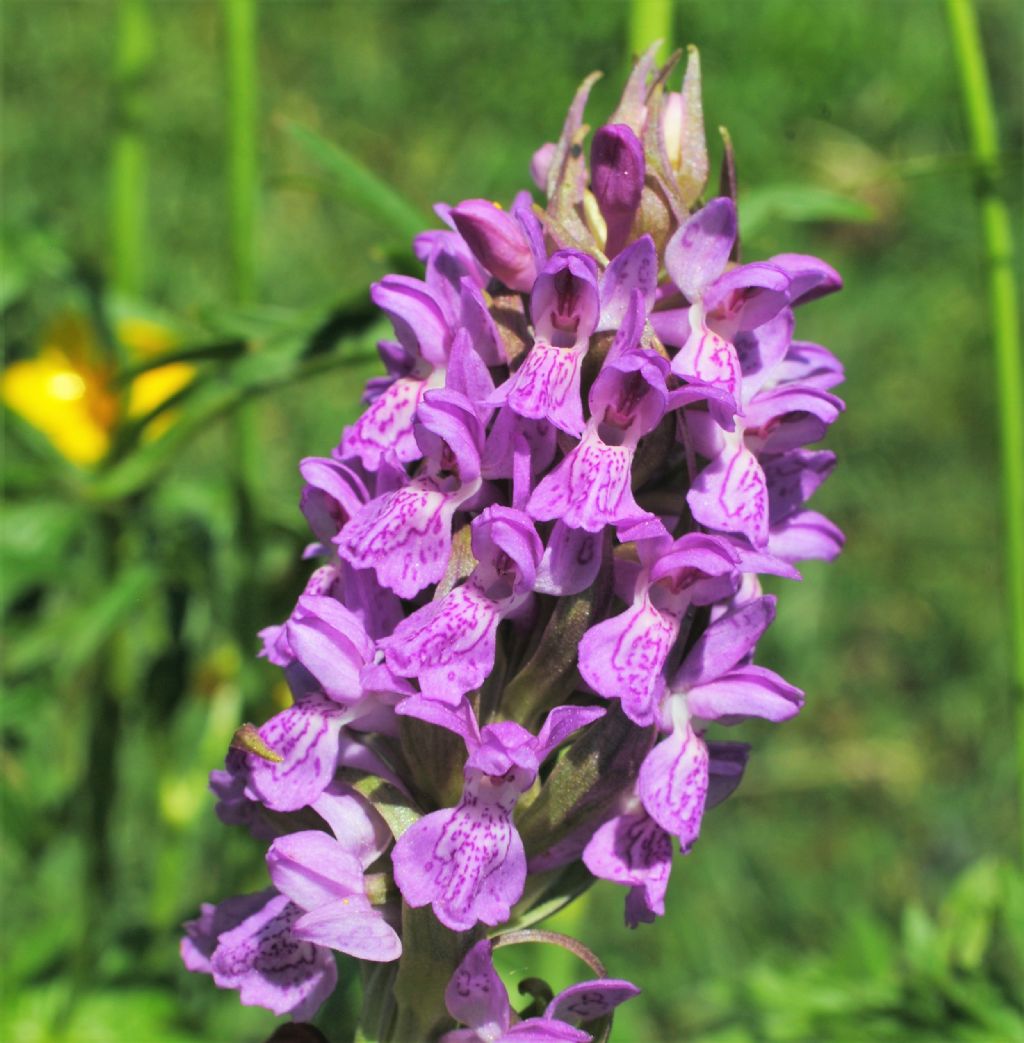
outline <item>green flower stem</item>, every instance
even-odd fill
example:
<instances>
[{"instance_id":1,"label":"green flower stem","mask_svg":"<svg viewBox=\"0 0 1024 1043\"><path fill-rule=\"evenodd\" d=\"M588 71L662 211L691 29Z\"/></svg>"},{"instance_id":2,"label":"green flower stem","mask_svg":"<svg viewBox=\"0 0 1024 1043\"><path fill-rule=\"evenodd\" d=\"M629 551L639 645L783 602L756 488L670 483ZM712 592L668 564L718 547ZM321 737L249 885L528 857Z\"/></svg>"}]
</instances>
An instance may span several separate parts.
<instances>
[{"instance_id":1,"label":"green flower stem","mask_svg":"<svg viewBox=\"0 0 1024 1043\"><path fill-rule=\"evenodd\" d=\"M629 47L632 55L642 55L656 40L661 40L662 44L655 56L660 63L672 49L672 18L675 0L631 0L629 22Z\"/></svg>"},{"instance_id":2,"label":"green flower stem","mask_svg":"<svg viewBox=\"0 0 1024 1043\"><path fill-rule=\"evenodd\" d=\"M238 303L253 300L255 292L255 239L259 170L257 146L258 129L257 88L258 75L256 50L257 34L255 0L224 0L226 21L228 118L228 179L230 236L234 298Z\"/></svg>"},{"instance_id":3,"label":"green flower stem","mask_svg":"<svg viewBox=\"0 0 1024 1043\"><path fill-rule=\"evenodd\" d=\"M223 0L226 32L228 184L232 286L234 300L240 304L251 302L256 295L256 220L259 186L257 81L258 77L256 0ZM258 487L261 469L256 422L252 405L240 402L229 421L228 434L238 538L245 552L255 552L257 536L257 515L252 492ZM235 634L241 648L248 648L259 620L252 577L243 569L235 578ZM244 656L243 681L254 670L249 656Z\"/></svg>"},{"instance_id":4,"label":"green flower stem","mask_svg":"<svg viewBox=\"0 0 1024 1043\"><path fill-rule=\"evenodd\" d=\"M973 0L947 0L947 9L975 171L986 260L989 304L992 319L1001 456L1003 509L1012 666L1011 681L1018 711L1018 761L1021 808L1024 812L1024 389L1022 383L1020 323L1011 215L999 187L1000 161L996 114Z\"/></svg>"},{"instance_id":5,"label":"green flower stem","mask_svg":"<svg viewBox=\"0 0 1024 1043\"><path fill-rule=\"evenodd\" d=\"M138 295L143 290L148 159L144 135L144 101L142 89L151 63L153 50L153 32L149 0L119 0L117 12L114 84L115 96L115 124L110 182L111 262L114 284L120 292Z\"/></svg>"}]
</instances>

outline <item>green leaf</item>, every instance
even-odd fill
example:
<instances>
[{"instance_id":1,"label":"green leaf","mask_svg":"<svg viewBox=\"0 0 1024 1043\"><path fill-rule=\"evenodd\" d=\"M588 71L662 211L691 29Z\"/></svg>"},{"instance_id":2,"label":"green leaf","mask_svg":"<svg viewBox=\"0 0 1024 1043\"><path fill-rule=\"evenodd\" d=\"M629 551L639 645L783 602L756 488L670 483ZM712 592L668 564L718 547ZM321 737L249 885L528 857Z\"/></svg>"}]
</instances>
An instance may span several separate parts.
<instances>
[{"instance_id":1,"label":"green leaf","mask_svg":"<svg viewBox=\"0 0 1024 1043\"><path fill-rule=\"evenodd\" d=\"M775 221L801 222L867 223L878 219L875 210L867 203L833 190L818 186L787 183L779 183L759 187L740 194L739 209L742 237L755 236Z\"/></svg>"},{"instance_id":2,"label":"green leaf","mask_svg":"<svg viewBox=\"0 0 1024 1043\"><path fill-rule=\"evenodd\" d=\"M294 122L288 121L285 126L291 136L313 160L332 176L342 197L355 208L370 214L404 240L410 239L435 223L426 216L350 153L337 144Z\"/></svg>"},{"instance_id":3,"label":"green leaf","mask_svg":"<svg viewBox=\"0 0 1024 1043\"><path fill-rule=\"evenodd\" d=\"M0 591L0 603L5 608L31 586L38 583L57 580L66 572L65 548L82 523L81 515L69 503L56 501L8 502L5 506L3 524L0 528L0 572L4 576Z\"/></svg>"}]
</instances>

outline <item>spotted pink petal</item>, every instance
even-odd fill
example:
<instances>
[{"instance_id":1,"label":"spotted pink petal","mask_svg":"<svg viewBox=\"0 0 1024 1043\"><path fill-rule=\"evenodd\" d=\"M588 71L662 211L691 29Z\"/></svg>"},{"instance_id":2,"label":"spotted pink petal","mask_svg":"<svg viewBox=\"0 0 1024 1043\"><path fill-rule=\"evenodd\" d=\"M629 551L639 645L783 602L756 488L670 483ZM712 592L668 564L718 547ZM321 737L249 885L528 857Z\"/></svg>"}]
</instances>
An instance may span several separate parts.
<instances>
[{"instance_id":1,"label":"spotted pink petal","mask_svg":"<svg viewBox=\"0 0 1024 1043\"><path fill-rule=\"evenodd\" d=\"M670 649L678 633L679 620L655 610L645 587L638 600L623 613L589 629L581 641L579 648L579 669L582 677L595 691L606 698L620 698L625 714L642 727L652 723L664 688L663 668Z\"/></svg>"},{"instance_id":2,"label":"spotted pink petal","mask_svg":"<svg viewBox=\"0 0 1024 1043\"><path fill-rule=\"evenodd\" d=\"M767 546L769 525L768 494L765 476L756 456L743 443L734 443L699 473L687 495L687 501L695 518L704 526L726 532L735 532L744 534L757 549Z\"/></svg>"},{"instance_id":3,"label":"spotted pink petal","mask_svg":"<svg viewBox=\"0 0 1024 1043\"><path fill-rule=\"evenodd\" d=\"M676 729L652 750L642 764L638 779L638 794L649 815L666 831L678 837L684 850L688 849L699 835L709 784L709 756L707 744L689 725Z\"/></svg>"},{"instance_id":4,"label":"spotted pink petal","mask_svg":"<svg viewBox=\"0 0 1024 1043\"><path fill-rule=\"evenodd\" d=\"M330 950L298 938L293 934L293 926L303 912L285 896L277 895L235 928L220 935L218 945L210 961L214 981L220 988L238 988L242 1005L265 1007L277 1015L290 1014L299 1021L311 1018L334 989L337 981L336 965Z\"/></svg>"},{"instance_id":5,"label":"spotted pink petal","mask_svg":"<svg viewBox=\"0 0 1024 1043\"><path fill-rule=\"evenodd\" d=\"M544 478L533 492L527 505L527 512L537 520L561 519L566 526L597 533L607 525L625 526L653 516L641 509L634 499L631 487L631 468L635 450L632 445L607 445L592 427L558 467Z\"/></svg>"},{"instance_id":6,"label":"spotted pink petal","mask_svg":"<svg viewBox=\"0 0 1024 1043\"><path fill-rule=\"evenodd\" d=\"M421 479L372 501L355 515L336 538L340 555L357 569L372 568L381 584L403 598L411 598L421 589L440 580L447 565L451 547L451 520L458 503L452 495L442 491L429 479Z\"/></svg>"},{"instance_id":7,"label":"spotted pink petal","mask_svg":"<svg viewBox=\"0 0 1024 1043\"><path fill-rule=\"evenodd\" d=\"M392 854L395 879L406 902L415 908L430 904L439 920L453 931L469 931L478 921L495 927L509 918L512 906L522 894L526 876L526 860L521 840L511 821L512 807L483 799L468 788L457 808L437 811L419 820L399 838Z\"/></svg>"},{"instance_id":8,"label":"spotted pink petal","mask_svg":"<svg viewBox=\"0 0 1024 1043\"><path fill-rule=\"evenodd\" d=\"M494 404L506 403L508 407L521 416L537 420L546 420L577 439L582 435L584 428L580 388L580 365L587 345L575 347L557 347L539 340L533 345L519 369L495 393L490 400Z\"/></svg>"},{"instance_id":9,"label":"spotted pink petal","mask_svg":"<svg viewBox=\"0 0 1024 1043\"><path fill-rule=\"evenodd\" d=\"M376 400L369 405L356 422L344 431L340 448L342 459L358 458L369 471L376 471L387 454L394 453L400 462L409 463L420 458L421 453L413 433L413 421L421 398L428 385L426 381L417 377L399 377Z\"/></svg>"},{"instance_id":10,"label":"spotted pink petal","mask_svg":"<svg viewBox=\"0 0 1024 1043\"><path fill-rule=\"evenodd\" d=\"M332 780L337 766L340 728L351 716L350 710L323 696L312 695L302 699L266 722L259 730L260 739L284 759L280 762L272 762L253 754L248 755L248 788L251 796L275 811L293 811L313 803Z\"/></svg>"},{"instance_id":11,"label":"spotted pink petal","mask_svg":"<svg viewBox=\"0 0 1024 1043\"><path fill-rule=\"evenodd\" d=\"M393 635L379 643L389 665L399 676L418 679L424 696L457 706L463 694L479 687L493 669L496 649L495 635L503 610L471 581L456 588L440 601L428 603L399 624Z\"/></svg>"}]
</instances>

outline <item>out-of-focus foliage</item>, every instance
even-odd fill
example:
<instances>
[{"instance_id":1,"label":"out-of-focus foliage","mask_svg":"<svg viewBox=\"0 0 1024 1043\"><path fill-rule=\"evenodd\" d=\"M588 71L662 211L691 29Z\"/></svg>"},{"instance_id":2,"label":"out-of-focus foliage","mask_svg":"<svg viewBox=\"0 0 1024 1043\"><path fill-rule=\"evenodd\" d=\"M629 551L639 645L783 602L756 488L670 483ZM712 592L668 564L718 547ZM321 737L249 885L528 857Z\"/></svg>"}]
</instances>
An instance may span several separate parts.
<instances>
[{"instance_id":1,"label":"out-of-focus foliage","mask_svg":"<svg viewBox=\"0 0 1024 1043\"><path fill-rule=\"evenodd\" d=\"M117 125L112 83L116 4L6 2L4 81L3 305L9 369L41 389L90 392L93 449L67 450L71 409L28 393L50 419L7 413L2 559L6 686L2 717L4 989L0 1034L13 1043L244 1040L265 1038L275 1021L183 971L177 957L177 927L205 899L264 886L259 846L216 822L205 783L239 721L264 719L284 696L274 671L254 659L257 628L284 617L304 579L297 459L326 452L356 410L377 335L365 287L386 270L410 266L408 230L434 201L487 196L506 202L525 183L531 150L553 136L578 81L593 68L623 72L626 4L568 0L261 3L258 7L262 189L257 226L258 305L229 308L222 4L152 4L154 49L134 114L148 147L144 301L119 297L110 284L108 166ZM816 502L848 532L846 555L787 591L762 659L808 691L807 711L782 730L745 726L756 748L744 787L706 822L704 840L674 871L666 920L628 935L620 925L622 892L604 884L563 916L615 974L643 983L646 997L618 1015L616 1037L626 1042L675 1041L1024 1039L1024 897L1009 860L1019 848L1006 640L1002 618L991 366L972 190L942 8L926 0L820 4L773 0L762 4L679 4L675 34L702 49L709 126L727 122L738 156L745 258L798 249L825 257L846 276L847 291L801 313L799 336L829 344L846 363L848 412L830 438L843 463ZM1013 3L993 0L979 9L1004 127L1009 192L1019 213L1022 54ZM140 389L168 362L189 368L139 406ZM150 352L136 338L142 319L172 332ZM540 971L557 983L571 971L552 955ZM591 105L606 112L615 84L598 83ZM341 990L337 1004L338 1039L351 1023Z\"/></svg>"}]
</instances>

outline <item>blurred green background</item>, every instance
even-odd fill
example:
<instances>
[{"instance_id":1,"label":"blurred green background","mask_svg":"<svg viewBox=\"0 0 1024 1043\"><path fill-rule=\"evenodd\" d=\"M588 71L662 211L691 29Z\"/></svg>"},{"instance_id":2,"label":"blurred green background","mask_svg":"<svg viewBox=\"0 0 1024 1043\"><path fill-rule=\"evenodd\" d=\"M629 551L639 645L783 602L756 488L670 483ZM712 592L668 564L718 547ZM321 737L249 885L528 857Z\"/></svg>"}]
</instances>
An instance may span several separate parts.
<instances>
[{"instance_id":1,"label":"blurred green background","mask_svg":"<svg viewBox=\"0 0 1024 1043\"><path fill-rule=\"evenodd\" d=\"M556 137L576 84L593 68L606 70L587 111L592 125L609 112L628 66L630 4L597 0L296 0L285 2L4 2L3 300L8 368L3 535L6 683L2 722L4 991L0 1036L11 1043L263 1040L277 1021L179 966L178 926L204 902L264 886L261 845L217 823L205 782L238 723L271 715L284 696L275 670L254 659L257 629L286 616L306 574L297 459L326 453L354 413L383 328L368 309L367 285L386 271L409 266L409 231L434 202L484 196L507 202L526 183L532 149ZM738 154L745 258L793 250L822 255L845 275L845 292L800 311L797 334L830 346L846 364L848 410L828 439L842 464L814 502L847 532L848 548L836 564L808 563L803 584L773 584L781 603L760 658L808 692L806 712L784 728L742 727L756 749L740 792L707 820L700 844L674 867L666 919L630 934L621 925L622 890L602 884L552 925L577 935L645 993L617 1016L619 1041L1024 1040L1024 890L1012 866L1021 846L1000 525L993 365L976 203L944 5L930 0L704 2L672 7L672 40L700 46L713 160L721 153L714 127L727 124ZM978 10L1002 128L1005 191L1020 222L1022 71L1020 12L1013 0L986 0ZM529 965L564 984L584 970L547 954ZM504 966L513 975L527 969L522 948Z\"/></svg>"}]
</instances>

